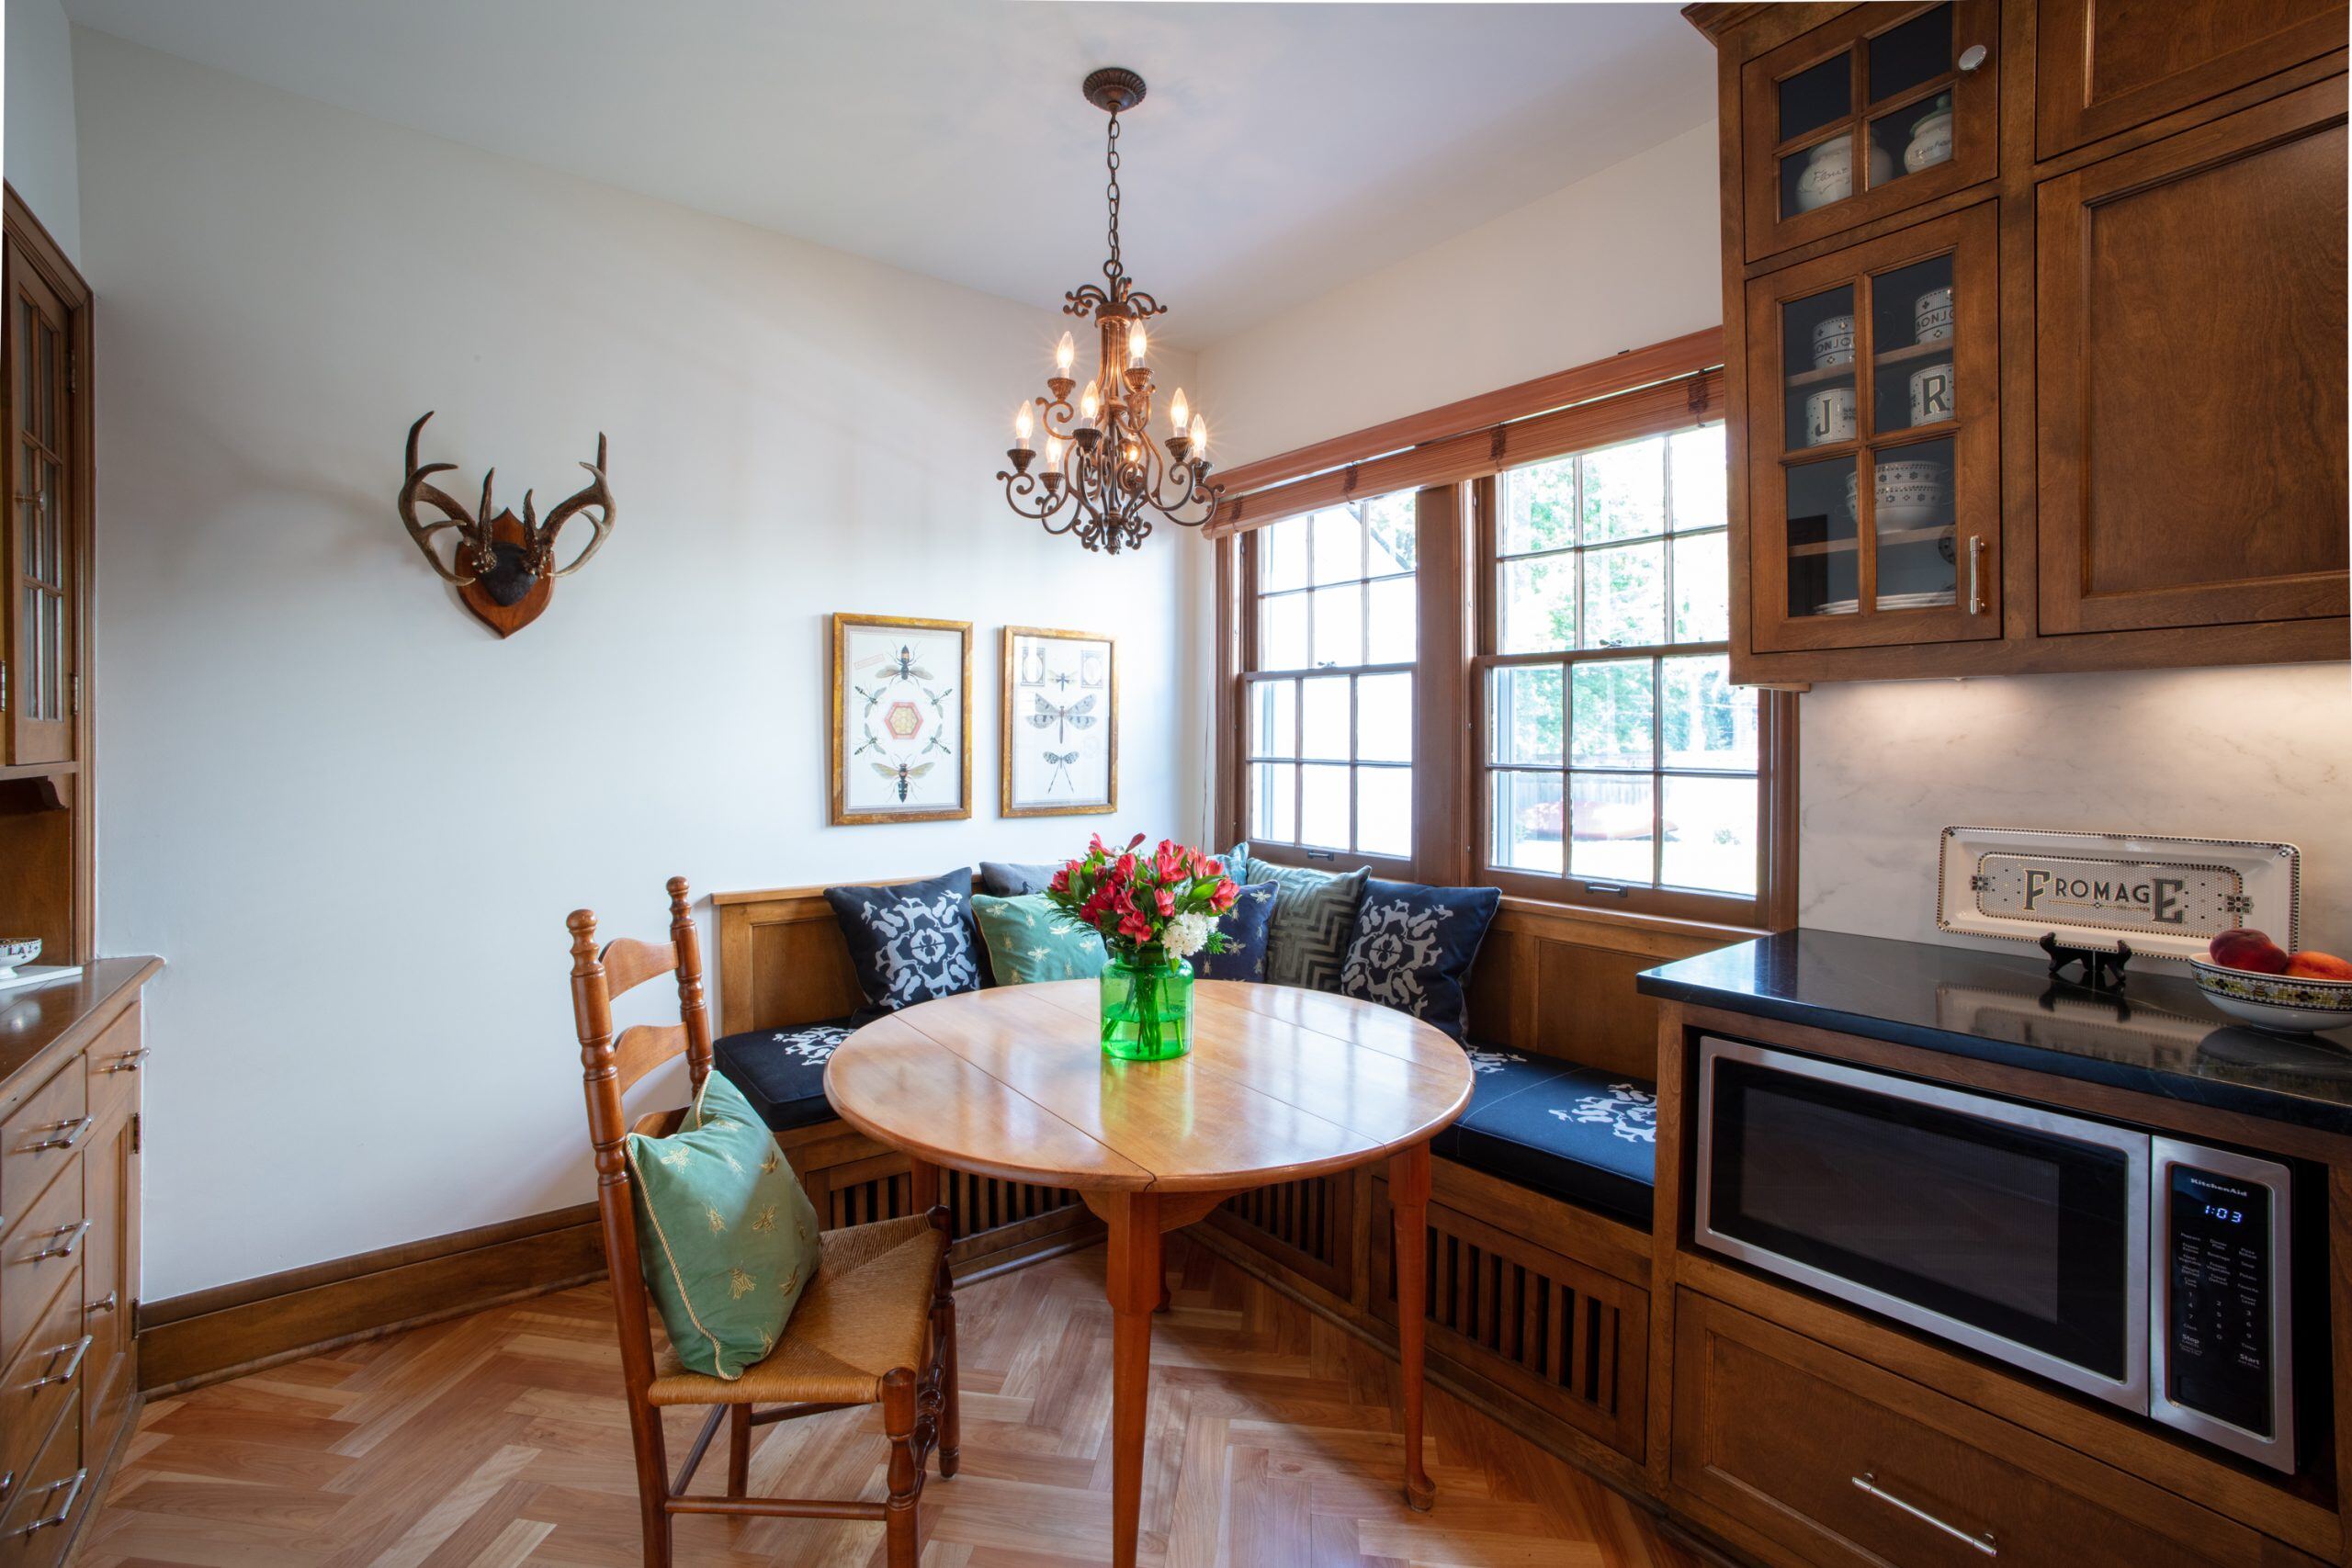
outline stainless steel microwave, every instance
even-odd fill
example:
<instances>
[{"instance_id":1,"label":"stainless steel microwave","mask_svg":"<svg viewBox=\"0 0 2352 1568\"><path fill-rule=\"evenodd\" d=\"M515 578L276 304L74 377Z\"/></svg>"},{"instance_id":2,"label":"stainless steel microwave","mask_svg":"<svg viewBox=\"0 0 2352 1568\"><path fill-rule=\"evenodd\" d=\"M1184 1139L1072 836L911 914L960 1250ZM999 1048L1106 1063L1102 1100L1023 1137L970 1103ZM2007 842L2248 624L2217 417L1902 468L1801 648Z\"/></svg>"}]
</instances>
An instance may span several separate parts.
<instances>
[{"instance_id":1,"label":"stainless steel microwave","mask_svg":"<svg viewBox=\"0 0 2352 1568\"><path fill-rule=\"evenodd\" d=\"M1700 1246L2128 1409L2280 1471L2294 1471L2291 1174L2284 1164L2113 1123L1712 1036L1700 1045L1695 1239Z\"/></svg>"}]
</instances>

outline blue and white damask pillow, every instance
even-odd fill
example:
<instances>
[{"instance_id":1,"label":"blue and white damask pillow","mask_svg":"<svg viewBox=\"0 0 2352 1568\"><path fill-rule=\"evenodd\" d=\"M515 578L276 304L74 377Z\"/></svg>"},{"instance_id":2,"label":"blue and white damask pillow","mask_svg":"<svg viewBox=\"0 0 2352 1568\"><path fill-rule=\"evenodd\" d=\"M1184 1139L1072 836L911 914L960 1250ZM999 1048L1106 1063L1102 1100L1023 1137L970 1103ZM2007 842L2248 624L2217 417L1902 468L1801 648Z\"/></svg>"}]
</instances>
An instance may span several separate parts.
<instances>
[{"instance_id":1,"label":"blue and white damask pillow","mask_svg":"<svg viewBox=\"0 0 2352 1568\"><path fill-rule=\"evenodd\" d=\"M1373 879L1367 882L1340 977L1341 994L1390 1006L1426 1021L1459 1042L1467 1030L1465 979L1499 904L1500 892L1493 888L1444 888Z\"/></svg>"},{"instance_id":2,"label":"blue and white damask pillow","mask_svg":"<svg viewBox=\"0 0 2352 1568\"><path fill-rule=\"evenodd\" d=\"M932 999L978 988L980 977L969 908L971 872L961 867L929 881L886 886L835 887L825 891L851 954L866 1006L860 1018L869 1019Z\"/></svg>"}]
</instances>

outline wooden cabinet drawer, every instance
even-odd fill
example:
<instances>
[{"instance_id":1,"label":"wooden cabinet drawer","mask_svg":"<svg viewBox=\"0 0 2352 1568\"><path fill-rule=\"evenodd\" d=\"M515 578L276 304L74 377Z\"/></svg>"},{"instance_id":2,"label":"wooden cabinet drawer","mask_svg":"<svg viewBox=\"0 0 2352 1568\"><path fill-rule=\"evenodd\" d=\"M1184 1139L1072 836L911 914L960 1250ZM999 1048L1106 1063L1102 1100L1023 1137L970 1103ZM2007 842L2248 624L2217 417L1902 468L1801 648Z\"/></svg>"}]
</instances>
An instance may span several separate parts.
<instances>
[{"instance_id":1,"label":"wooden cabinet drawer","mask_svg":"<svg viewBox=\"0 0 2352 1568\"><path fill-rule=\"evenodd\" d=\"M102 1125L119 1114L127 1114L138 1105L140 1075L148 1053L143 1045L141 1010L135 1003L90 1043L85 1055L88 1112Z\"/></svg>"},{"instance_id":2,"label":"wooden cabinet drawer","mask_svg":"<svg viewBox=\"0 0 2352 1568\"><path fill-rule=\"evenodd\" d=\"M60 1411L74 1402L85 1381L90 1347L84 1344L80 1295L64 1280L36 1322L25 1347L0 1374L0 1478L25 1475L41 1438L50 1431ZM0 1512L12 1501L13 1490L0 1496Z\"/></svg>"},{"instance_id":3,"label":"wooden cabinet drawer","mask_svg":"<svg viewBox=\"0 0 2352 1568\"><path fill-rule=\"evenodd\" d=\"M74 1149L89 1129L85 1070L79 1057L67 1062L0 1124L0 1235L16 1230L28 1207L39 1199L52 1179L75 1158Z\"/></svg>"},{"instance_id":4,"label":"wooden cabinet drawer","mask_svg":"<svg viewBox=\"0 0 2352 1568\"><path fill-rule=\"evenodd\" d=\"M27 1344L35 1326L61 1288L78 1292L82 1265L82 1247L89 1225L84 1214L81 1154L77 1150L69 1156L74 1163L51 1180L45 1193L16 1220L0 1247L0 1366L12 1361Z\"/></svg>"},{"instance_id":5,"label":"wooden cabinet drawer","mask_svg":"<svg viewBox=\"0 0 2352 1568\"><path fill-rule=\"evenodd\" d=\"M1674 1487L1781 1550L1771 1555L1811 1564L1974 1565L1996 1559L2005 1568L2256 1564L2265 1560L2259 1535L2194 1504L1875 1366L1702 1296L1683 1291L1677 1302L1671 1479Z\"/></svg>"},{"instance_id":6,"label":"wooden cabinet drawer","mask_svg":"<svg viewBox=\"0 0 2352 1568\"><path fill-rule=\"evenodd\" d=\"M91 1492L84 1465L81 1424L70 1415L54 1426L38 1456L19 1478L0 1512L0 1568L52 1568L60 1560Z\"/></svg>"}]
</instances>

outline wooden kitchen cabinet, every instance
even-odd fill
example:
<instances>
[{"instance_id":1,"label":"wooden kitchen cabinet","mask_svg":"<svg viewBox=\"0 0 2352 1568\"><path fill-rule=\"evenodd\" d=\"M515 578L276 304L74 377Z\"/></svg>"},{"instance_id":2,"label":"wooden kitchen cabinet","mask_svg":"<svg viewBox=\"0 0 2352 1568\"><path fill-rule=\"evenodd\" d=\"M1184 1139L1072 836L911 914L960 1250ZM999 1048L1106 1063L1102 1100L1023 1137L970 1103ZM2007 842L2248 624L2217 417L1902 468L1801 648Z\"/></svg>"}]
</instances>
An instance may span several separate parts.
<instances>
[{"instance_id":1,"label":"wooden kitchen cabinet","mask_svg":"<svg viewBox=\"0 0 2352 1568\"><path fill-rule=\"evenodd\" d=\"M2040 630L2051 634L2281 622L2343 615L2347 593L2346 210L2346 93L2341 77L2092 164L2038 187Z\"/></svg>"},{"instance_id":2,"label":"wooden kitchen cabinet","mask_svg":"<svg viewBox=\"0 0 2352 1568\"><path fill-rule=\"evenodd\" d=\"M85 543L81 457L85 445L85 421L76 395L77 337L85 324L86 295L68 267L62 274L12 226L6 240L6 323L0 323L0 363L5 363L9 508L5 528L7 635L0 652L0 718L5 718L5 763L13 766L66 762L75 757Z\"/></svg>"},{"instance_id":3,"label":"wooden kitchen cabinet","mask_svg":"<svg viewBox=\"0 0 2352 1568\"><path fill-rule=\"evenodd\" d=\"M1759 684L2341 660L2352 653L2352 575L2346 575L2346 21L2340 0L1999 0L1845 5L1695 4L1685 14L1718 44L1735 682ZM1951 155L1898 174L1879 124L1951 95ZM1948 353L1920 333L1924 270L1950 272L1953 331ZM1908 402L1911 376L1948 363L1949 424L1922 430ZM1818 149L1842 141L1853 177L1828 200L1795 200ZM1812 338L1851 317L1854 363L1842 365Z\"/></svg>"}]
</instances>

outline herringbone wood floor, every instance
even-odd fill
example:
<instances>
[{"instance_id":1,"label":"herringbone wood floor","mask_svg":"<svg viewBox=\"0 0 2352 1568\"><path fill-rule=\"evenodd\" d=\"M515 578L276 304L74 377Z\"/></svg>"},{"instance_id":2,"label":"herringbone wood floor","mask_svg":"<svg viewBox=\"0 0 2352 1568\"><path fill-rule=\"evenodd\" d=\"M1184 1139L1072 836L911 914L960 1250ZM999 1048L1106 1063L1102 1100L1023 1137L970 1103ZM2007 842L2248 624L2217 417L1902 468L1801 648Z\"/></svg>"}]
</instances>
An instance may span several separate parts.
<instances>
[{"instance_id":1,"label":"herringbone wood floor","mask_svg":"<svg viewBox=\"0 0 2352 1568\"><path fill-rule=\"evenodd\" d=\"M76 1558L85 1568L514 1568L521 1563L600 1568L638 1562L636 1505L607 1296L600 1285L566 1292L280 1367L149 1405ZM1404 1568L1409 1564L1693 1568L1623 1498L1432 1388L1428 1419L1437 1510L1415 1516L1397 1498L1400 1449L1392 1415L1393 1362L1210 1255L1170 1236L1174 1307L1156 1324L1150 1435L1143 1507L1143 1562L1172 1568ZM922 1510L924 1568L1074 1568L1108 1560L1110 1327L1098 1247L962 1290L964 1439L959 1478L928 1487ZM886 1450L871 1412L846 1412L761 1428L751 1465L753 1493L881 1496ZM860 1568L880 1562L880 1529L874 1525L681 1518L678 1560L695 1568ZM695 1491L723 1486L723 1441L705 1461ZM673 1463L699 1412L674 1414Z\"/></svg>"}]
</instances>

